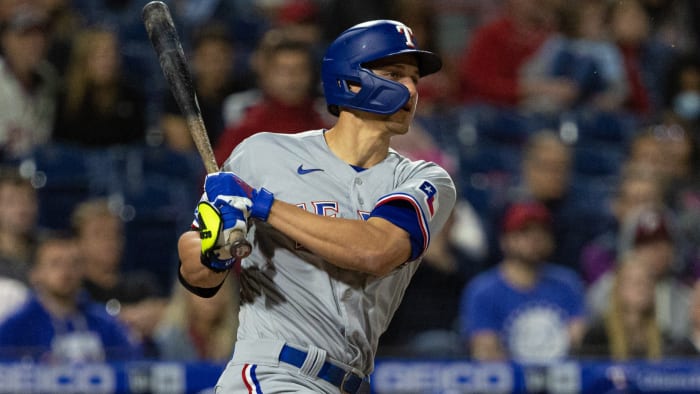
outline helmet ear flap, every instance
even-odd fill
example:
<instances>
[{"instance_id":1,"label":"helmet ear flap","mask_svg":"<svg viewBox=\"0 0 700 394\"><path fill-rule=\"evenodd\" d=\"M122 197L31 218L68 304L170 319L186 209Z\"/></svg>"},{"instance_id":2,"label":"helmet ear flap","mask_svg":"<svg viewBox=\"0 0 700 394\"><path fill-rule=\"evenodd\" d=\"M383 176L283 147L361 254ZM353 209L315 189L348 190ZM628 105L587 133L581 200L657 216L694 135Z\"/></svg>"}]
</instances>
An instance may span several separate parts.
<instances>
[{"instance_id":1,"label":"helmet ear flap","mask_svg":"<svg viewBox=\"0 0 700 394\"><path fill-rule=\"evenodd\" d=\"M410 98L410 91L402 84L379 77L365 68L361 68L358 74L360 78L359 84L349 79L337 81L338 87L343 90L344 100L344 104L340 105L334 104L329 104L328 109L331 114L338 116L341 106L384 115L393 114L403 107L407 103ZM349 87L354 83L359 86L358 92L353 92Z\"/></svg>"},{"instance_id":2,"label":"helmet ear flap","mask_svg":"<svg viewBox=\"0 0 700 394\"><path fill-rule=\"evenodd\" d=\"M384 115L393 114L406 105L410 97L410 91L402 84L379 77L370 71L363 68L360 70L361 88L357 94L353 103L357 108Z\"/></svg>"}]
</instances>

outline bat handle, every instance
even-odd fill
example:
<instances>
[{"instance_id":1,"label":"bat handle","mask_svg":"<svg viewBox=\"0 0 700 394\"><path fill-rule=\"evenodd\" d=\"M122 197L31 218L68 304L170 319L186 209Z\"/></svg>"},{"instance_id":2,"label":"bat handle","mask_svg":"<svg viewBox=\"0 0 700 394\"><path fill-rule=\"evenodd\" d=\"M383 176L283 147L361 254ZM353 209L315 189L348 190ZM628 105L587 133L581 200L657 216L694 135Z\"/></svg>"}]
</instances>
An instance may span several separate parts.
<instances>
[{"instance_id":1,"label":"bat handle","mask_svg":"<svg viewBox=\"0 0 700 394\"><path fill-rule=\"evenodd\" d=\"M244 258L251 254L252 248L251 244L247 240L243 231L241 230L235 230L230 233L228 243L230 246L230 251L231 255L237 258Z\"/></svg>"}]
</instances>

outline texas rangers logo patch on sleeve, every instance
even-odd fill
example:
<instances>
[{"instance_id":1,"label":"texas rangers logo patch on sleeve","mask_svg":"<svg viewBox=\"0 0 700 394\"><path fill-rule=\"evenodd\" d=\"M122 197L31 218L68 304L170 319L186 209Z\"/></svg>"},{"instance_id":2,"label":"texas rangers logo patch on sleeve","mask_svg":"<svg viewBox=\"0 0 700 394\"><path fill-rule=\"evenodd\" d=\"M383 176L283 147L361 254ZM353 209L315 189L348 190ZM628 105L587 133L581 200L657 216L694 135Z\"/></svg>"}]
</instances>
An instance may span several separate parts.
<instances>
[{"instance_id":1,"label":"texas rangers logo patch on sleeve","mask_svg":"<svg viewBox=\"0 0 700 394\"><path fill-rule=\"evenodd\" d=\"M437 189L434 185L427 181L424 181L419 188L425 195L425 201L430 213L431 219L434 215L437 203L435 197L437 193Z\"/></svg>"}]
</instances>

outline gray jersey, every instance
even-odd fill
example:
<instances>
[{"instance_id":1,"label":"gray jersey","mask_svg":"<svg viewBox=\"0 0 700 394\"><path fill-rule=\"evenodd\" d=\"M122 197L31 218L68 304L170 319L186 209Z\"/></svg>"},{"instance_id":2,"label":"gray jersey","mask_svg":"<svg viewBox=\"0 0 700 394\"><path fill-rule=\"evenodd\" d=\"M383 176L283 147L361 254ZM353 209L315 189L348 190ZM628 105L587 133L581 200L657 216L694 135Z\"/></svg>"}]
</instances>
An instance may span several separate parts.
<instances>
[{"instance_id":1,"label":"gray jersey","mask_svg":"<svg viewBox=\"0 0 700 394\"><path fill-rule=\"evenodd\" d=\"M421 258L404 264L385 277L380 277L336 267L310 252L266 223L256 222L247 235L253 246L253 253L242 262L241 284L242 300L238 340L279 339L300 347L313 345L326 350L330 357L368 374L373 370L373 361L380 335L385 331ZM420 213L418 219L424 240L419 255L427 248L430 234L440 230L450 214L456 199L454 184L445 170L433 163L409 160L392 150L381 163L359 172L335 156L326 144L322 129L295 134L259 133L241 143L227 160L221 171L232 171L256 188L263 187L274 193L275 198L317 214L364 221L379 202L397 198L406 200Z\"/></svg>"}]
</instances>

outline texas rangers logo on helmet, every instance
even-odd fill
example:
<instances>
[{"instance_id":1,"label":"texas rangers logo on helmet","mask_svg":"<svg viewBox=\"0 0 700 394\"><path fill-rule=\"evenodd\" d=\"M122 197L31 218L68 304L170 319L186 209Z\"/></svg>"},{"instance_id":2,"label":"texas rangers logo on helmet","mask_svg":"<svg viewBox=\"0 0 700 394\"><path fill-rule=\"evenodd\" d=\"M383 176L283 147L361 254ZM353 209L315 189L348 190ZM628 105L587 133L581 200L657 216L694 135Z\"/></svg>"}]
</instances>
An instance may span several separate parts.
<instances>
[{"instance_id":1,"label":"texas rangers logo on helmet","mask_svg":"<svg viewBox=\"0 0 700 394\"><path fill-rule=\"evenodd\" d=\"M397 24L396 27L397 31L405 36L406 41L405 42L406 46L413 48L415 48L416 47L412 30L407 26L401 24Z\"/></svg>"},{"instance_id":2,"label":"texas rangers logo on helmet","mask_svg":"<svg viewBox=\"0 0 700 394\"><path fill-rule=\"evenodd\" d=\"M427 181L424 181L419 188L425 195L425 200L429 210L431 219L434 215L437 203L435 199L436 193L437 195L437 190L434 185Z\"/></svg>"}]
</instances>

